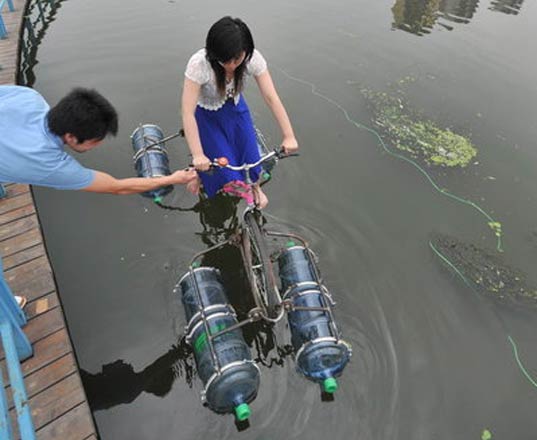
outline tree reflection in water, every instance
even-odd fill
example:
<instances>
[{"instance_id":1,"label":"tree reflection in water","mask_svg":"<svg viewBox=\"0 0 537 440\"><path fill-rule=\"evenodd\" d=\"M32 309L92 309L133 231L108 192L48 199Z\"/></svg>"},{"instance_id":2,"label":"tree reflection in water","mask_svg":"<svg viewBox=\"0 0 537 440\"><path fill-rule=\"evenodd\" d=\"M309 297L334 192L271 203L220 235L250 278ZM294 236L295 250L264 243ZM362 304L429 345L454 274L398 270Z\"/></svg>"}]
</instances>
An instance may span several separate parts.
<instances>
[{"instance_id":1,"label":"tree reflection in water","mask_svg":"<svg viewBox=\"0 0 537 440\"><path fill-rule=\"evenodd\" d=\"M396 0L392 8L393 19L392 28L401 30L421 36L425 35L430 33L436 25L448 30L455 29L448 22L463 24L469 23L474 16L479 6L479 0ZM492 0L488 9L507 14L518 14L524 0Z\"/></svg>"},{"instance_id":2,"label":"tree reflection in water","mask_svg":"<svg viewBox=\"0 0 537 440\"><path fill-rule=\"evenodd\" d=\"M493 0L490 5L489 9L495 11L505 13L505 14L516 15L518 14L524 1L525 0Z\"/></svg>"}]
</instances>

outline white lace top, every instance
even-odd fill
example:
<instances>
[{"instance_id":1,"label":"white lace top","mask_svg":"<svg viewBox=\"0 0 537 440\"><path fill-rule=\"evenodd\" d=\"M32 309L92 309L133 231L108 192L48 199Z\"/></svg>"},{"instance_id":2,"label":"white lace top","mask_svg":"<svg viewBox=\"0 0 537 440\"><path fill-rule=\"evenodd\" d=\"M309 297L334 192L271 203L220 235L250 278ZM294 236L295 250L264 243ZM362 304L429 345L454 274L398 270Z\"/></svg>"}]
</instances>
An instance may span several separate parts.
<instances>
[{"instance_id":1,"label":"white lace top","mask_svg":"<svg viewBox=\"0 0 537 440\"><path fill-rule=\"evenodd\" d=\"M188 63L185 72L185 76L189 79L201 85L200 93L197 104L201 107L208 110L218 110L224 105L227 98L233 98L236 105L239 101L240 95L234 91L234 80L226 82L226 91L225 96L221 96L217 88L215 74L209 62L206 57L206 50L203 48L193 54ZM267 68L267 62L258 50L254 49L252 56L247 65L245 72L247 76L257 76L264 72Z\"/></svg>"}]
</instances>

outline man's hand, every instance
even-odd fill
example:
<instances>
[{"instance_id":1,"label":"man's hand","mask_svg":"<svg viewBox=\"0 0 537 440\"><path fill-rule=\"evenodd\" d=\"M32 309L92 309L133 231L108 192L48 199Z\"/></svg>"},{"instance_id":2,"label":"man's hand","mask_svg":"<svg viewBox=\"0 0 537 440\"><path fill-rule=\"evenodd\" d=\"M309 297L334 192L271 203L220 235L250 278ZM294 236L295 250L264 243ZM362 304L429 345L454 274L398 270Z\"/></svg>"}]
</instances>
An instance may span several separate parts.
<instances>
[{"instance_id":1,"label":"man's hand","mask_svg":"<svg viewBox=\"0 0 537 440\"><path fill-rule=\"evenodd\" d=\"M197 171L193 168L188 168L184 170L179 170L172 173L169 177L171 181L171 184L186 184L197 178Z\"/></svg>"},{"instance_id":2,"label":"man's hand","mask_svg":"<svg viewBox=\"0 0 537 440\"><path fill-rule=\"evenodd\" d=\"M205 171L209 169L210 167L211 162L208 157L203 154L199 155L197 155L193 156L193 165L195 169L201 171Z\"/></svg>"}]
</instances>

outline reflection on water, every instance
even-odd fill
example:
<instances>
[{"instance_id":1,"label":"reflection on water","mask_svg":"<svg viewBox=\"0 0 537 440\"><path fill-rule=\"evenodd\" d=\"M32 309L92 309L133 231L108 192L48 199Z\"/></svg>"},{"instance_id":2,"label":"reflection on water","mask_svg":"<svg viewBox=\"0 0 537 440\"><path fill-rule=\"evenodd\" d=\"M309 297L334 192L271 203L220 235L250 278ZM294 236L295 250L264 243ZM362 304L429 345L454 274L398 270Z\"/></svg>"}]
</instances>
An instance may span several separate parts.
<instances>
[{"instance_id":1,"label":"reflection on water","mask_svg":"<svg viewBox=\"0 0 537 440\"><path fill-rule=\"evenodd\" d=\"M475 13L478 7L479 0L441 0L439 11L441 11L443 17L450 21L457 23L468 23Z\"/></svg>"},{"instance_id":2,"label":"reflection on water","mask_svg":"<svg viewBox=\"0 0 537 440\"><path fill-rule=\"evenodd\" d=\"M421 36L428 34L432 31L435 25L439 26L444 29L453 30L451 23L465 24L469 23L474 16L478 8L479 0L396 0L392 10L394 22L392 24L392 28L406 31ZM493 0L489 8L491 10L501 12L508 14L518 14L521 6L524 0Z\"/></svg>"},{"instance_id":3,"label":"reflection on water","mask_svg":"<svg viewBox=\"0 0 537 440\"><path fill-rule=\"evenodd\" d=\"M43 5L40 0L32 0L27 3L25 13L24 13L26 25L22 27L20 38L20 54L17 78L17 83L21 85L32 87L35 81L34 67L38 64L37 54L38 48L42 41L50 24L55 20L58 10L62 5L65 0L60 0L45 2Z\"/></svg>"},{"instance_id":4,"label":"reflection on water","mask_svg":"<svg viewBox=\"0 0 537 440\"><path fill-rule=\"evenodd\" d=\"M195 373L195 368L190 348L183 337L179 342L152 363L139 372L135 372L133 366L121 359L111 363L103 365L100 372L93 374L81 369L81 376L90 406L93 411L107 409L120 404L132 403L143 391L163 398L170 390L175 379L182 377L190 387Z\"/></svg>"},{"instance_id":5,"label":"reflection on water","mask_svg":"<svg viewBox=\"0 0 537 440\"><path fill-rule=\"evenodd\" d=\"M525 0L493 0L489 8L491 10L514 15L518 14L522 5Z\"/></svg>"},{"instance_id":6,"label":"reflection on water","mask_svg":"<svg viewBox=\"0 0 537 440\"><path fill-rule=\"evenodd\" d=\"M170 391L175 380L182 379L192 388L192 382L196 375L196 367L191 349L183 336L180 341L152 363L140 371L136 372L133 366L122 359L103 365L99 373L91 373L81 369L81 376L90 406L92 411L105 410L121 404L133 403L143 391L159 397L165 397ZM285 358L293 353L291 345L276 346L272 326L262 323L256 323L244 328L243 334L248 345L255 350L254 361L270 369L273 365L282 366ZM275 348L275 355L269 355Z\"/></svg>"}]
</instances>

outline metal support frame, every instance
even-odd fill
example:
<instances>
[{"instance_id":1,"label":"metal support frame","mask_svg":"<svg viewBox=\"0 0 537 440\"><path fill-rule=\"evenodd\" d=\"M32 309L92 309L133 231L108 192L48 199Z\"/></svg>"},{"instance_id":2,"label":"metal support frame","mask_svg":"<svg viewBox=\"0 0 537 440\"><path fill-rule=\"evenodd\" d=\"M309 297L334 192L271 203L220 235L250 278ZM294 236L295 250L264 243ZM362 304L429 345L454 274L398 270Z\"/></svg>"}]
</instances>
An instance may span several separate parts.
<instances>
[{"instance_id":1,"label":"metal support frame","mask_svg":"<svg viewBox=\"0 0 537 440\"><path fill-rule=\"evenodd\" d=\"M272 231L266 231L266 235L279 237L290 238L300 241L304 248L305 248L309 263L313 271L315 279L312 283L315 283L318 288L323 302L322 307L296 307L291 304L287 303L288 310L291 311L297 310L325 311L329 316L330 325L333 337L338 341L340 340L340 333L337 327L333 313L332 306L335 304L326 287L322 282L317 266L313 258L313 252L309 247L305 239L295 234L287 233L283 233ZM295 285L289 287L283 296L284 303L289 292L297 286Z\"/></svg>"},{"instance_id":2,"label":"metal support frame","mask_svg":"<svg viewBox=\"0 0 537 440\"><path fill-rule=\"evenodd\" d=\"M284 307L281 308L287 312L296 311L320 311L329 314L330 329L334 342L348 346L350 345L340 338L340 333L335 321L332 308L335 304L332 297L324 284L323 284L315 262L313 258L313 252L309 247L305 239L295 234L270 231L264 231L267 235L272 236L290 238L300 241L306 251L310 265L313 269L315 280L307 283L317 288L304 293L313 293L320 294L322 305L321 307L306 307L294 306L291 301L287 298L289 293L296 287L303 283L300 283L290 286L284 294L281 303ZM213 343L214 339L226 333L240 328L248 324L259 320L264 319L263 314L258 312L258 308L251 309L248 314L248 318L215 333L211 333L208 317L206 313L207 308L203 307L201 294L197 280L195 276L195 269L194 265L202 256L234 241L235 236L228 239L194 255L191 260L189 266L189 275L193 281L195 290L199 305L198 311L190 321L187 326L187 333L192 333L192 330L188 331L191 322L194 317L199 317L204 326L211 355L215 368L215 374L218 375L222 374L222 367L216 354ZM282 313L277 320L270 320L270 322L275 322L283 317L284 313Z\"/></svg>"},{"instance_id":3,"label":"metal support frame","mask_svg":"<svg viewBox=\"0 0 537 440\"><path fill-rule=\"evenodd\" d=\"M194 264L200 257L209 252L217 249L223 246L229 242L229 240L220 243L194 255L189 265L189 275L193 282L198 302L198 311L204 326L207 337L207 343L209 347L214 366L215 366L216 374L221 374L221 367L213 342L213 337L211 334L209 323L207 317L205 308L203 307L203 303L198 283L195 274ZM228 331L227 329L223 329Z\"/></svg>"},{"instance_id":4,"label":"metal support frame","mask_svg":"<svg viewBox=\"0 0 537 440\"><path fill-rule=\"evenodd\" d=\"M152 151L156 151L161 154L167 156L167 151L164 142L177 136L162 137L164 138L159 139L155 136L150 135L146 135L146 127L150 126L157 127L160 131L160 127L153 124L144 124L135 129L131 135L131 139L135 138L134 137L134 133L140 129L143 130L141 134L144 147L135 152L133 156L133 161L136 165L136 161L141 157L144 161L144 156L147 152ZM148 165L149 171L152 177L162 177L162 176L154 174L152 165L151 161L147 156L146 164Z\"/></svg>"},{"instance_id":5,"label":"metal support frame","mask_svg":"<svg viewBox=\"0 0 537 440\"><path fill-rule=\"evenodd\" d=\"M201 257L206 254L232 242L235 238L233 237L194 255L190 261L188 273L193 282L199 306L198 307L198 311L191 319L187 326L187 331L189 334L193 333L192 330L188 331L190 324L195 317L199 317L204 326L205 332L207 335L207 344L208 344L215 369L215 373L217 376L223 373L225 366L223 368L221 365L215 350L213 340L218 337L228 332L236 330L248 324L262 319L262 315L258 313L255 313L256 309L252 309L248 314L248 318L215 333L211 333L209 322L211 315L207 316L206 310L209 308L203 307L201 294L197 280L195 276L195 270L194 263ZM226 305L231 309L233 308L229 305Z\"/></svg>"}]
</instances>

